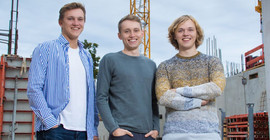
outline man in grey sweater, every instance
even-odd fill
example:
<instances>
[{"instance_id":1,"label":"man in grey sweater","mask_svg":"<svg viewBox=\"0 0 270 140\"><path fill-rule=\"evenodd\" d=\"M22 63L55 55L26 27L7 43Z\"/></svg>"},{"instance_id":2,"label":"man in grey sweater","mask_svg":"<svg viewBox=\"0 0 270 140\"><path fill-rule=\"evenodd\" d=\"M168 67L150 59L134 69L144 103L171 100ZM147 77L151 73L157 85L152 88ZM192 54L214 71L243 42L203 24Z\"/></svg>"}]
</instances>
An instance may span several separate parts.
<instances>
[{"instance_id":1,"label":"man in grey sweater","mask_svg":"<svg viewBox=\"0 0 270 140\"><path fill-rule=\"evenodd\" d=\"M143 36L142 26L139 17L132 15L127 15L120 20L118 26L119 33L118 34L119 39L123 41L124 46L124 50L114 53L109 53L103 57L100 63L97 85L97 103L100 114L103 120L104 124L110 135L109 140L153 140L158 136L159 128L159 116L157 101L154 89L155 89L155 78L156 64L151 60L139 54L139 45L141 44Z\"/></svg>"}]
</instances>

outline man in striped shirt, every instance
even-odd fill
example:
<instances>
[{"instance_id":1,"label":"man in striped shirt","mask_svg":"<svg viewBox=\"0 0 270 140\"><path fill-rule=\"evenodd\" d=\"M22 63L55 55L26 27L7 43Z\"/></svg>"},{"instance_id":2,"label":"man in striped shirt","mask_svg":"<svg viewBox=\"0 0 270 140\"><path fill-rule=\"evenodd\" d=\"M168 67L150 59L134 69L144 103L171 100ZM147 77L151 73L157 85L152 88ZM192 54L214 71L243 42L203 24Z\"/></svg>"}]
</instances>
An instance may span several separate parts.
<instances>
[{"instance_id":1,"label":"man in striped shirt","mask_svg":"<svg viewBox=\"0 0 270 140\"><path fill-rule=\"evenodd\" d=\"M83 49L83 44L77 39L83 30L85 21L85 8L82 4L73 2L65 5L59 10L59 22L62 32L59 38L55 40L45 42L37 46L34 51L32 56L32 60L29 73L29 77L27 94L29 99L29 103L36 116L35 130L37 135L37 140L87 140L97 140L98 138L97 128L98 124L98 114L95 99L95 94L93 72L93 64L91 56L87 51Z\"/></svg>"}]
</instances>

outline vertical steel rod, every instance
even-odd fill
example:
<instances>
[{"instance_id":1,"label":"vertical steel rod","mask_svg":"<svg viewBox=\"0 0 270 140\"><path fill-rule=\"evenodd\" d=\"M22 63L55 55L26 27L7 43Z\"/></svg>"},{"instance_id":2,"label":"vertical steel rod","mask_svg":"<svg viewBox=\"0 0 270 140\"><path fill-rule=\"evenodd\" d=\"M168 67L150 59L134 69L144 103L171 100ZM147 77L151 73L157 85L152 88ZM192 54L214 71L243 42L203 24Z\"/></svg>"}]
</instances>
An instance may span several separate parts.
<instances>
[{"instance_id":1,"label":"vertical steel rod","mask_svg":"<svg viewBox=\"0 0 270 140\"><path fill-rule=\"evenodd\" d=\"M16 75L14 86L15 87L14 100L13 98L14 103L13 108L12 123L12 131L11 129L12 136L12 140L15 140L15 133L16 127L15 129L16 121L16 117L17 103L17 95L18 91L17 82L18 79Z\"/></svg>"},{"instance_id":2,"label":"vertical steel rod","mask_svg":"<svg viewBox=\"0 0 270 140\"><path fill-rule=\"evenodd\" d=\"M221 130L221 139L223 140L224 134L224 125L223 124L226 116L226 112L222 110L224 109L220 108L219 109L221 113L221 127L222 125Z\"/></svg>"},{"instance_id":3,"label":"vertical steel rod","mask_svg":"<svg viewBox=\"0 0 270 140\"><path fill-rule=\"evenodd\" d=\"M249 130L249 140L254 140L254 117L253 119L254 115L253 117L253 111L254 103L250 103L246 104L248 105L248 116Z\"/></svg>"}]
</instances>

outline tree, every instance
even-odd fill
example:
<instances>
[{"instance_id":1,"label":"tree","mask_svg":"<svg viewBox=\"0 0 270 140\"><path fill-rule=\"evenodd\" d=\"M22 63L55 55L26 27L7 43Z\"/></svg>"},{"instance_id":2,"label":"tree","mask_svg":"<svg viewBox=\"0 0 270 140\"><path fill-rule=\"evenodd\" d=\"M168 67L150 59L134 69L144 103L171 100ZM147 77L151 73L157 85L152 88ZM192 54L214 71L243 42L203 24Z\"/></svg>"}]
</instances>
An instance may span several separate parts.
<instances>
[{"instance_id":1,"label":"tree","mask_svg":"<svg viewBox=\"0 0 270 140\"><path fill-rule=\"evenodd\" d=\"M98 44L89 42L86 40L85 39L83 43L84 45L84 49L88 50L92 57L93 61L93 66L94 64L93 69L94 75L94 79L97 79L98 70L100 57L98 56L96 56L96 48L98 48Z\"/></svg>"}]
</instances>

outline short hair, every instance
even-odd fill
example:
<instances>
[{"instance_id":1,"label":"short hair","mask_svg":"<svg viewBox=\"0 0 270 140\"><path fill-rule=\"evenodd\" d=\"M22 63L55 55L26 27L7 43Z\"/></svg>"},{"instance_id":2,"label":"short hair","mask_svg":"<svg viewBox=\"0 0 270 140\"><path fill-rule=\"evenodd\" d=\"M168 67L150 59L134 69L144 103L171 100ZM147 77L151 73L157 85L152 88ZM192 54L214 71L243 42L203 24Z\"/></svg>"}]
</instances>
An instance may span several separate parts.
<instances>
[{"instance_id":1,"label":"short hair","mask_svg":"<svg viewBox=\"0 0 270 140\"><path fill-rule=\"evenodd\" d=\"M187 21L187 20L191 20L195 25L197 36L196 40L195 41L195 45L197 49L202 43L204 38L204 34L202 29L199 24L195 19L195 18L190 15L184 15L178 18L169 26L168 31L168 37L170 42L175 48L175 49L179 50L179 45L176 39L175 38L175 32L179 25Z\"/></svg>"},{"instance_id":2,"label":"short hair","mask_svg":"<svg viewBox=\"0 0 270 140\"><path fill-rule=\"evenodd\" d=\"M118 30L120 34L121 29L121 25L124 21L128 20L133 21L135 21L139 23L142 30L142 24L140 18L134 15L130 14L129 14L125 16L119 21L118 26Z\"/></svg>"},{"instance_id":3,"label":"short hair","mask_svg":"<svg viewBox=\"0 0 270 140\"><path fill-rule=\"evenodd\" d=\"M73 2L71 3L66 4L60 9L59 14L59 20L62 20L64 17L65 12L70 10L77 9L81 9L83 11L84 15L84 20L86 20L85 15L86 15L86 11L84 6L80 3L76 2Z\"/></svg>"}]
</instances>

